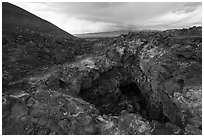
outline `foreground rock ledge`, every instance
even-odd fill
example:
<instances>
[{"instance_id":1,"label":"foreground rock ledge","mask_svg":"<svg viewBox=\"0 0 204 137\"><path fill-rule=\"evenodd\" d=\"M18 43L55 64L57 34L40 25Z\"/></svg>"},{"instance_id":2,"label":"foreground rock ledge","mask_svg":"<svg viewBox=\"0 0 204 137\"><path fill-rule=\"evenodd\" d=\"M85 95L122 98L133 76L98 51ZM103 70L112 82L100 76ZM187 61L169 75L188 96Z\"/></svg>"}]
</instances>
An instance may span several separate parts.
<instances>
[{"instance_id":1,"label":"foreground rock ledge","mask_svg":"<svg viewBox=\"0 0 204 137\"><path fill-rule=\"evenodd\" d=\"M3 91L3 113L2 117L3 127L3 134L202 134L202 102L201 98L202 90L202 43L201 28L194 28L179 30L172 30L161 32L145 32L131 33L103 41L96 42L93 46L93 53L79 57L76 61L50 67L46 72L35 75L29 75L17 81L12 81L9 84L14 92Z\"/></svg>"}]
</instances>

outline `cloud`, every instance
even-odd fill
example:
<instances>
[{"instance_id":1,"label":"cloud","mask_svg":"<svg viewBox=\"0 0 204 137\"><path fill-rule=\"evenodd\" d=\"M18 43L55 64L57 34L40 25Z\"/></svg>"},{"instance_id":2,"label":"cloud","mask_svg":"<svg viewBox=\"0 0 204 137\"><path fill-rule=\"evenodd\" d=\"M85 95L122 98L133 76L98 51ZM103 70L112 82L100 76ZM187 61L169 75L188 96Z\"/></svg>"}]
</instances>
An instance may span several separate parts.
<instances>
[{"instance_id":1,"label":"cloud","mask_svg":"<svg viewBox=\"0 0 204 137\"><path fill-rule=\"evenodd\" d=\"M159 29L166 29L174 27L186 27L194 25L202 24L202 2L191 2L187 3L183 2L153 2L108 2L70 2L64 3L60 2L52 3L24 3L13 3L19 6L42 18L47 20L58 26L68 32L73 34L80 33L84 33L97 32L117 30L126 29L152 29L150 28Z\"/></svg>"},{"instance_id":2,"label":"cloud","mask_svg":"<svg viewBox=\"0 0 204 137\"><path fill-rule=\"evenodd\" d=\"M93 22L88 20L80 19L72 17L72 18L68 19L70 20L65 21L63 26L67 26L66 29L70 31L68 32L76 33L74 34L81 33L89 33L91 29L92 32L101 32L109 30L118 30L114 28L117 28L117 24L113 23L105 22Z\"/></svg>"},{"instance_id":3,"label":"cloud","mask_svg":"<svg viewBox=\"0 0 204 137\"><path fill-rule=\"evenodd\" d=\"M202 6L202 3L200 2L188 2L190 3L186 3L181 9L177 9L174 11L172 12L176 12L179 13L177 12L187 13L192 12Z\"/></svg>"},{"instance_id":4,"label":"cloud","mask_svg":"<svg viewBox=\"0 0 204 137\"><path fill-rule=\"evenodd\" d=\"M200 2L189 2L187 3L183 6L190 7L195 7L202 6L202 3Z\"/></svg>"},{"instance_id":5,"label":"cloud","mask_svg":"<svg viewBox=\"0 0 204 137\"><path fill-rule=\"evenodd\" d=\"M168 28L186 27L187 27L195 25L202 25L202 7L198 6L200 7L198 7L194 10L190 12L174 12L176 11L169 12L166 14L162 16L160 16L151 20L149 20L150 25L151 24L158 25L163 25L165 24L168 30Z\"/></svg>"}]
</instances>

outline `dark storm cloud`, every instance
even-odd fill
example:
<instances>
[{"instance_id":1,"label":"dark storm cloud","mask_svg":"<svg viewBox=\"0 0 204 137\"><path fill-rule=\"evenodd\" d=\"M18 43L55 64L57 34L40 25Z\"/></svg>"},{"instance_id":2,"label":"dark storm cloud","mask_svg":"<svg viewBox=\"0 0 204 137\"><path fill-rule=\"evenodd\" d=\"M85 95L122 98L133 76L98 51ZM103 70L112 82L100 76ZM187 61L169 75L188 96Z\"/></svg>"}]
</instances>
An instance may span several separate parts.
<instances>
[{"instance_id":1,"label":"dark storm cloud","mask_svg":"<svg viewBox=\"0 0 204 137\"><path fill-rule=\"evenodd\" d=\"M155 3L147 2L96 2L85 2L87 3L79 2L68 2L66 3L62 2L57 3L37 3L35 4L31 3L17 4L36 14L39 16L48 20L65 30L72 33L82 33L89 32L106 31L126 29L135 29L149 27L145 29L151 28L160 29L162 25L162 29L166 27L166 29L179 26L193 25L194 22L202 23L201 10L202 12L201 4L203 3L195 2L188 3L182 2L175 2L177 3L169 2L153 2Z\"/></svg>"}]
</instances>

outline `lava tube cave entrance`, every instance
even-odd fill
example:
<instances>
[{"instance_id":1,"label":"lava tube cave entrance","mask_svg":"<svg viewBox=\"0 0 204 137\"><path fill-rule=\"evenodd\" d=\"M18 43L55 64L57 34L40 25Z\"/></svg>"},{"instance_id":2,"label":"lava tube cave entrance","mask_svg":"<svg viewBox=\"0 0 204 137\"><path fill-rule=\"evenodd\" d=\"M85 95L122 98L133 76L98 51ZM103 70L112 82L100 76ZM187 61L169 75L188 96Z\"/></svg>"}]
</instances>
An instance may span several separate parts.
<instances>
[{"instance_id":1,"label":"lava tube cave entrance","mask_svg":"<svg viewBox=\"0 0 204 137\"><path fill-rule=\"evenodd\" d=\"M142 92L137 83L133 82L128 82L130 83L123 83L120 87L121 93L126 96L127 96L131 103L133 107L133 113L138 113L144 118L148 120L155 120L160 122L161 123L165 123L170 120L163 114L163 106L160 104L158 108L155 108L151 107L151 103L149 97L151 96L146 93Z\"/></svg>"},{"instance_id":2,"label":"lava tube cave entrance","mask_svg":"<svg viewBox=\"0 0 204 137\"><path fill-rule=\"evenodd\" d=\"M114 92L114 90L111 92L105 92L103 93L104 90L100 88L95 85L94 86L94 90L92 87L87 89L84 89L80 91L79 96L86 101L90 103L95 105L95 106L99 111L101 115L105 114L106 115L111 115L116 116L120 115L123 110L127 111L130 113L137 113L141 115L144 118L148 120L156 120L162 123L169 121L167 117L163 114L163 109L162 105L154 111L154 108L150 107L151 103L149 99L149 95L141 91L140 87L134 82L130 81L126 81L126 82L121 83L117 90L120 92ZM98 94L97 90L101 90L103 94ZM104 88L105 90L105 85Z\"/></svg>"},{"instance_id":3,"label":"lava tube cave entrance","mask_svg":"<svg viewBox=\"0 0 204 137\"><path fill-rule=\"evenodd\" d=\"M133 82L127 83L129 82L126 82L119 85L118 90L120 92L115 92L113 89L113 92L105 92L102 94L97 94L96 90L101 90L100 88L96 88L94 84L95 89L93 91L92 87L90 88L81 90L79 94L80 97L90 103L95 105L98 110L99 108L100 113L105 114L116 115L120 115L121 111L124 110L125 110L131 113L141 113L141 115L145 116L147 112L146 111L146 100L137 84ZM104 85L104 89L105 91L105 87Z\"/></svg>"},{"instance_id":4,"label":"lava tube cave entrance","mask_svg":"<svg viewBox=\"0 0 204 137\"><path fill-rule=\"evenodd\" d=\"M127 97L129 102L130 102L130 104L132 108L132 112L140 113L143 117L147 117L147 113L146 111L147 105L146 100L137 84L133 82L129 83L124 83L120 85L120 88L122 95Z\"/></svg>"}]
</instances>

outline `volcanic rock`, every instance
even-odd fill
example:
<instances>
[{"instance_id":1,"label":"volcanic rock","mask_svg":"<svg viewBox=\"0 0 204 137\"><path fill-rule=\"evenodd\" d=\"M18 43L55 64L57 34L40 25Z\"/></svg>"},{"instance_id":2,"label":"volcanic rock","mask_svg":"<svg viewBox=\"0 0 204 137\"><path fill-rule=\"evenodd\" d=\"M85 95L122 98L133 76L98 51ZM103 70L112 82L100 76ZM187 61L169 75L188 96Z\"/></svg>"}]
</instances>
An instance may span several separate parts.
<instances>
[{"instance_id":1,"label":"volcanic rock","mask_svg":"<svg viewBox=\"0 0 204 137\"><path fill-rule=\"evenodd\" d=\"M160 31L133 32L113 38L101 39L91 42L81 39L69 37L59 37L34 30L30 31L25 31L21 30L7 33L3 33L3 43L2 47L3 53L3 71L2 80L3 84L2 105L2 134L37 134L41 135L48 134L100 134L128 135L165 134L202 134L202 53L202 44L201 27L194 27L188 29Z\"/></svg>"}]
</instances>

